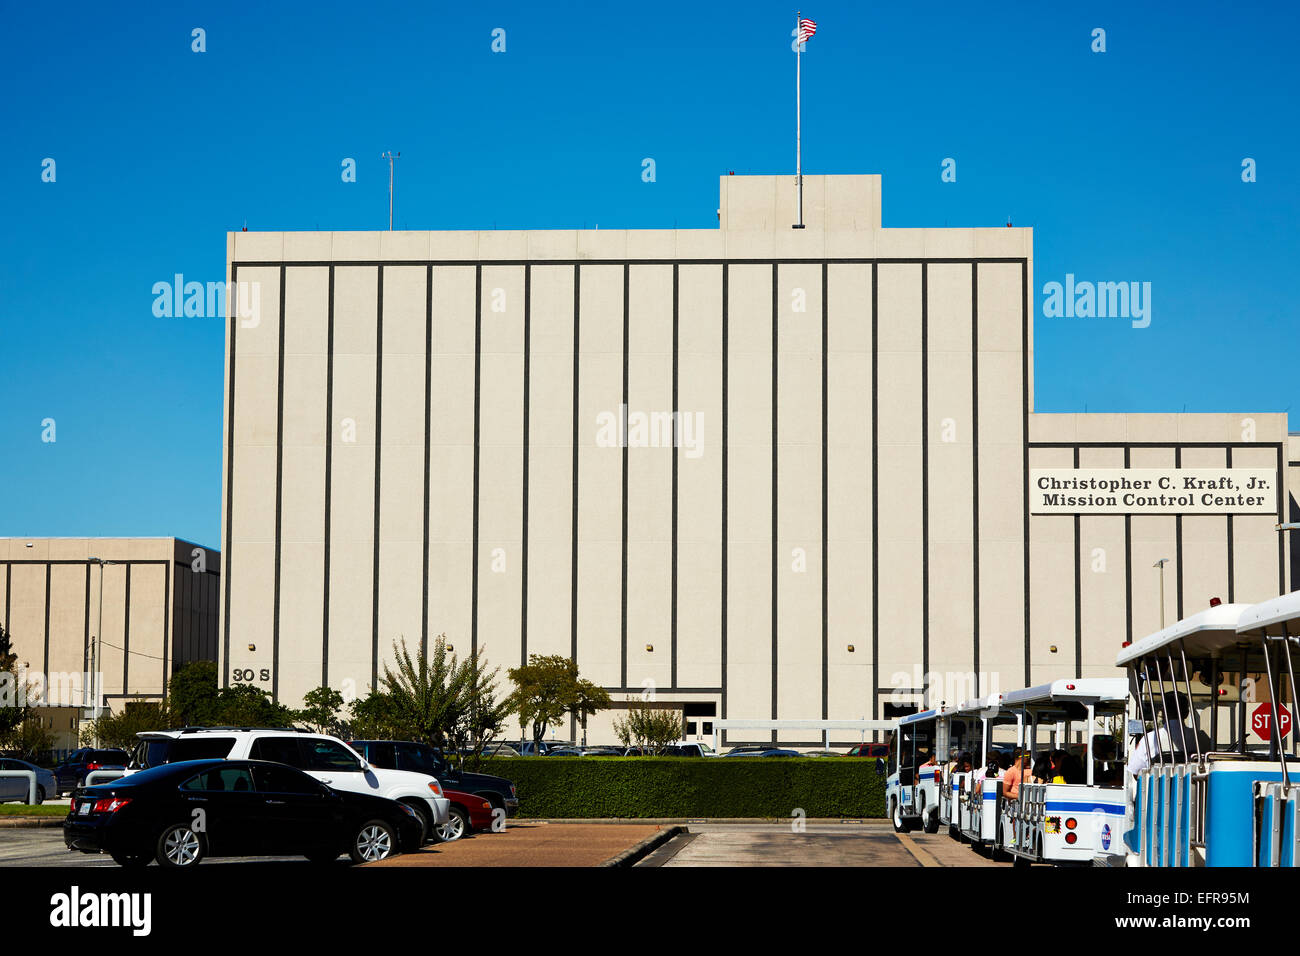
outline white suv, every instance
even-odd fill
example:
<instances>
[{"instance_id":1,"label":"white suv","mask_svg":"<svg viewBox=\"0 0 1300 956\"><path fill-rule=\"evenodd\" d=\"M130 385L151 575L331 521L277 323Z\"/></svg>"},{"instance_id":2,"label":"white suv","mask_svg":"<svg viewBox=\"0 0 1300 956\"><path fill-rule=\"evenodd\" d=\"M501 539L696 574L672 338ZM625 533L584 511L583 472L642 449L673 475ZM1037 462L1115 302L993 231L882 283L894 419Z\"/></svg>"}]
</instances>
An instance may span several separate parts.
<instances>
[{"instance_id":1,"label":"white suv","mask_svg":"<svg viewBox=\"0 0 1300 956\"><path fill-rule=\"evenodd\" d=\"M436 828L449 820L450 804L437 780L421 773L380 768L371 765L348 745L334 737L286 729L227 728L223 727L154 731L136 734L140 741L133 755L130 769L134 771L162 764L196 759L267 760L295 767L334 789L385 797L410 806L423 821L427 838L435 837Z\"/></svg>"}]
</instances>

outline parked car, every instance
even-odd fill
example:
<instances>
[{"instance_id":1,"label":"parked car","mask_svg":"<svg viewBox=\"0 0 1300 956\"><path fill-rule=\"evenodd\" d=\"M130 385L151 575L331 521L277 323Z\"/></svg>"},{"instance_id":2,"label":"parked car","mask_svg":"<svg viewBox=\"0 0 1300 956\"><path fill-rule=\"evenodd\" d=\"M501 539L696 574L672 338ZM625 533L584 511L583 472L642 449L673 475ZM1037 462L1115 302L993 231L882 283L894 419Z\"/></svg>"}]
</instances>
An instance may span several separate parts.
<instances>
[{"instance_id":1,"label":"parked car","mask_svg":"<svg viewBox=\"0 0 1300 956\"><path fill-rule=\"evenodd\" d=\"M96 770L125 770L131 757L125 750L114 748L82 748L75 751L53 768L56 783L57 797L83 785L87 774Z\"/></svg>"},{"instance_id":2,"label":"parked car","mask_svg":"<svg viewBox=\"0 0 1300 956\"><path fill-rule=\"evenodd\" d=\"M30 771L36 773L36 804L42 804L49 796L58 794L56 779L52 771L17 758L0 758L0 771ZM25 805L31 797L28 778L23 777L0 777L0 803L15 800Z\"/></svg>"},{"instance_id":3,"label":"parked car","mask_svg":"<svg viewBox=\"0 0 1300 956\"><path fill-rule=\"evenodd\" d=\"M710 745L700 742L685 742L672 745L666 748L663 755L668 756L697 757L718 757L717 753Z\"/></svg>"},{"instance_id":4,"label":"parked car","mask_svg":"<svg viewBox=\"0 0 1300 956\"><path fill-rule=\"evenodd\" d=\"M213 759L162 764L109 783L75 790L63 830L67 848L88 853L108 853L120 866L137 867L154 860L166 868L189 869L206 857L302 855L318 863L329 863L345 852L357 863L378 861L420 847L424 827L411 807L386 798L334 789L292 767L264 761Z\"/></svg>"},{"instance_id":5,"label":"parked car","mask_svg":"<svg viewBox=\"0 0 1300 956\"><path fill-rule=\"evenodd\" d=\"M492 744L485 748L482 753L483 758L496 756L505 757L518 757L522 755L514 748L505 744Z\"/></svg>"},{"instance_id":6,"label":"parked car","mask_svg":"<svg viewBox=\"0 0 1300 956\"><path fill-rule=\"evenodd\" d=\"M216 727L146 732L137 735L141 742L132 758L132 768L147 769L161 764L195 759L195 751L202 751L208 758L232 760L266 760L294 767L337 790L381 796L407 804L417 813L424 826L426 837L433 838L437 827L448 822L450 805L437 779L425 774L373 766L338 738L288 729Z\"/></svg>"},{"instance_id":7,"label":"parked car","mask_svg":"<svg viewBox=\"0 0 1300 956\"><path fill-rule=\"evenodd\" d=\"M848 751L847 756L854 757L867 757L883 759L888 758L889 745L886 743L862 743L854 746Z\"/></svg>"},{"instance_id":8,"label":"parked car","mask_svg":"<svg viewBox=\"0 0 1300 956\"><path fill-rule=\"evenodd\" d=\"M800 756L807 757L837 757L841 755L838 751L824 749L801 752Z\"/></svg>"},{"instance_id":9,"label":"parked car","mask_svg":"<svg viewBox=\"0 0 1300 956\"><path fill-rule=\"evenodd\" d=\"M724 756L727 757L745 757L758 756L768 750L772 749L770 745L742 745L731 748Z\"/></svg>"},{"instance_id":10,"label":"parked car","mask_svg":"<svg viewBox=\"0 0 1300 956\"><path fill-rule=\"evenodd\" d=\"M451 805L448 823L438 826L438 836L441 841L448 842L457 840L476 832L492 830L494 820L494 808L491 802L483 797L455 790L443 790Z\"/></svg>"},{"instance_id":11,"label":"parked car","mask_svg":"<svg viewBox=\"0 0 1300 956\"><path fill-rule=\"evenodd\" d=\"M426 774L437 778L444 787L486 799L492 807L503 809L508 817L516 815L519 805L515 785L506 778L488 774L464 771L448 760L445 754L428 744L406 741L382 740L356 740L348 744L374 766Z\"/></svg>"}]
</instances>

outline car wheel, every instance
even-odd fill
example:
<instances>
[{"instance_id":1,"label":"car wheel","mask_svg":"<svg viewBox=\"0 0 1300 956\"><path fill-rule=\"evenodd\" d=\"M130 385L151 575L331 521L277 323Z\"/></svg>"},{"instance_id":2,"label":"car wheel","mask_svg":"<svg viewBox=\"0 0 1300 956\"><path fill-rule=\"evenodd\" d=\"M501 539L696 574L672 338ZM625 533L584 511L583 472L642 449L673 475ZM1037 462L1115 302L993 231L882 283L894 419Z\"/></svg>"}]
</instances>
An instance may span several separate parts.
<instances>
[{"instance_id":1,"label":"car wheel","mask_svg":"<svg viewBox=\"0 0 1300 956\"><path fill-rule=\"evenodd\" d=\"M36 800L36 804L39 805L44 803L46 799L46 792L43 786L38 786L37 789Z\"/></svg>"},{"instance_id":2,"label":"car wheel","mask_svg":"<svg viewBox=\"0 0 1300 956\"><path fill-rule=\"evenodd\" d=\"M141 868L148 865L150 858L148 854L136 853L115 852L110 855L116 864L125 868Z\"/></svg>"},{"instance_id":3,"label":"car wheel","mask_svg":"<svg viewBox=\"0 0 1300 956\"><path fill-rule=\"evenodd\" d=\"M438 838L443 842L451 842L461 839L469 833L470 825L467 813L461 808L454 806L450 808L448 822L437 827Z\"/></svg>"},{"instance_id":4,"label":"car wheel","mask_svg":"<svg viewBox=\"0 0 1300 956\"><path fill-rule=\"evenodd\" d=\"M432 823L432 818L427 806L422 801L414 800L401 800L400 802L411 809L418 819L421 827L418 845L423 846L426 842L437 839L437 830Z\"/></svg>"},{"instance_id":5,"label":"car wheel","mask_svg":"<svg viewBox=\"0 0 1300 956\"><path fill-rule=\"evenodd\" d=\"M205 849L202 836L194 831L187 823L176 823L164 829L157 842L156 859L161 866L171 868L190 868L198 864L205 854Z\"/></svg>"},{"instance_id":6,"label":"car wheel","mask_svg":"<svg viewBox=\"0 0 1300 956\"><path fill-rule=\"evenodd\" d=\"M398 853L397 832L387 823L376 818L363 823L354 836L349 853L355 863L368 863L386 859Z\"/></svg>"}]
</instances>

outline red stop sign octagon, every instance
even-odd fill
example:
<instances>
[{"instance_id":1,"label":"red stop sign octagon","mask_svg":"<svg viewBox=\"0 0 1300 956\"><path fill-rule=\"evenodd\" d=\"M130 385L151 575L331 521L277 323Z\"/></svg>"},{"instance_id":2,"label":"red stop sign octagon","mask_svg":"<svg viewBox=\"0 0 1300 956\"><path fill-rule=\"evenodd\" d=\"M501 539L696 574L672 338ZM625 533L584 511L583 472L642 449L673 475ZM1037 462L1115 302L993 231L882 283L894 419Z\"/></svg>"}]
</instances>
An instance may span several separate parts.
<instances>
[{"instance_id":1,"label":"red stop sign octagon","mask_svg":"<svg viewBox=\"0 0 1300 956\"><path fill-rule=\"evenodd\" d=\"M1252 729L1262 740L1267 741L1271 740L1272 713L1272 705L1265 703L1259 705L1251 714ZM1285 739L1289 734L1292 728L1292 715L1288 708L1279 706L1278 712L1281 729L1281 738Z\"/></svg>"}]
</instances>

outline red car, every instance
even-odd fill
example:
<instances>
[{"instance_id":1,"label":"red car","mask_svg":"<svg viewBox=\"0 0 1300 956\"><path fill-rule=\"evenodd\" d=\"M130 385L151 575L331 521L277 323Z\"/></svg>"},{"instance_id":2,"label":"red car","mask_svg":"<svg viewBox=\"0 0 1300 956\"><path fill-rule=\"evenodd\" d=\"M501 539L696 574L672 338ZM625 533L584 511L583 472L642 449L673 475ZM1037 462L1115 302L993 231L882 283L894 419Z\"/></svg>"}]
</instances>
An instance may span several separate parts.
<instances>
[{"instance_id":1,"label":"red car","mask_svg":"<svg viewBox=\"0 0 1300 956\"><path fill-rule=\"evenodd\" d=\"M448 822L437 827L437 834L441 841L448 842L460 839L477 831L491 831L494 821L492 804L480 796L453 790L444 789L444 795L451 803Z\"/></svg>"},{"instance_id":2,"label":"red car","mask_svg":"<svg viewBox=\"0 0 1300 956\"><path fill-rule=\"evenodd\" d=\"M888 743L863 743L856 745L848 751L847 756L860 757L887 758L889 749Z\"/></svg>"}]
</instances>

